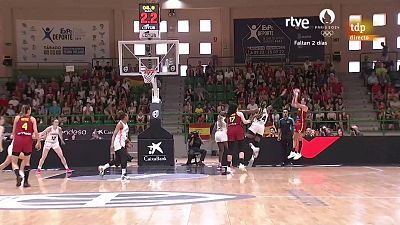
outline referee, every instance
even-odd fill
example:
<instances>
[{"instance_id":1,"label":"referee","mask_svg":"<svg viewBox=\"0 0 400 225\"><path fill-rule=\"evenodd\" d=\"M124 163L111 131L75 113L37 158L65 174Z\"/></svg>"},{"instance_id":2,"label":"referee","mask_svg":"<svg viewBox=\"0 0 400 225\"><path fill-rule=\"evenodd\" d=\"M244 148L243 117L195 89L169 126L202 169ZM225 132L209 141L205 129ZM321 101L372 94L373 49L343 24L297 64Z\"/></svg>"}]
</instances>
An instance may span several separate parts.
<instances>
[{"instance_id":1,"label":"referee","mask_svg":"<svg viewBox=\"0 0 400 225\"><path fill-rule=\"evenodd\" d=\"M279 120L278 129L278 136L277 140L281 142L282 149L281 150L281 166L283 167L288 162L288 158L287 158L289 154L293 149L293 132L295 123L293 119L289 116L289 111L285 108L283 112L283 116L284 117Z\"/></svg>"}]
</instances>

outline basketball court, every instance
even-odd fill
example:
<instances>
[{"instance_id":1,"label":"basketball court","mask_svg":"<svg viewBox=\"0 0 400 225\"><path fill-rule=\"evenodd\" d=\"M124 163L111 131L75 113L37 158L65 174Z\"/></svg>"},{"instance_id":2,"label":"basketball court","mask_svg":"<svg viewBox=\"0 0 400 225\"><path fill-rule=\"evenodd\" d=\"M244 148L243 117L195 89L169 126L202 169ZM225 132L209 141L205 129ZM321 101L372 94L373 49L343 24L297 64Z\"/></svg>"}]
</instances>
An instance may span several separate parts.
<instances>
[{"instance_id":1,"label":"basketball court","mask_svg":"<svg viewBox=\"0 0 400 225\"><path fill-rule=\"evenodd\" d=\"M219 156L207 156L204 165L182 165L186 159L176 156L176 138L163 127L163 97L160 93L160 77L179 78L190 65L189 45L192 37L190 31L179 31L179 26L171 25L166 27L170 35L161 36L161 3L182 2L178 0L148 1L134 3L124 12L127 1L122 1L118 9L109 11L101 9L96 13L101 15L99 24L92 25L93 16L81 17L87 19L79 30L79 37L72 38L77 32L62 28L53 32L52 25L26 25L27 20L38 17L34 13L22 16L23 10L11 8L9 24L19 20L18 35L23 35L22 42L24 63L29 64L30 58L40 58L35 54L29 54L27 43L43 37L26 35L31 31L42 30L45 34L43 40L54 44L54 40L78 41L88 33L92 42L98 41L89 48L73 46L49 46L44 62L50 57L62 54L84 56L90 50L93 54L90 59L111 61L117 74L125 78L143 78L145 85L151 86L147 129L139 133L134 147L135 161L128 164L127 174L117 166L109 168L102 177L96 166L76 167L72 174L58 169L45 169L39 174L32 168L29 188L16 187L14 171L0 172L0 224L11 225L31 224L50 225L219 225L334 225L338 224L355 225L373 224L380 225L400 225L400 167L394 166L399 161L394 156L397 152L380 157L379 153L358 154L368 147L360 146L356 141L340 137L314 137L303 145L307 147L299 161L285 166L249 166L246 172L235 168L235 172L226 174L225 168L217 168ZM318 11L312 8L316 1L310 1L310 9L296 2L279 5L275 2L269 10L287 9L307 18L273 14L273 18L257 20L253 14L265 16L264 8L257 9L257 4L251 3L241 12L246 2L233 1L231 8L221 9L214 22L216 32L210 28L202 31L200 24L206 11L196 12L196 20L200 20L198 36L196 44L200 58L207 54L207 61L225 57L236 63L234 48L243 50L239 58L243 70L254 61L269 64L269 60L285 65L291 63L288 55L295 55L301 68L309 59L306 53L319 60L332 56L341 60L341 53L337 47L351 45L344 33L340 36L339 26L329 26L335 21L335 14L328 6L341 13L337 21L344 22L344 18L356 4L345 7L338 3L318 3ZM189 21L179 15L179 9L185 9L183 2L181 8L168 8L169 20L179 24L178 18L189 25ZM356 52L356 56L343 55L346 66L338 65L338 70L352 66L361 67L360 61L353 61L362 55ZM361 165L366 157L365 164L375 165L381 163L389 166L311 165L326 162L348 161L348 165ZM278 158L278 147L273 152L268 148L261 149L262 158ZM93 137L89 140L77 140L84 148L95 142L102 143L107 139ZM108 160L109 147L97 148L99 158ZM83 162L96 160L95 153L87 151ZM134 40L126 39L134 29L136 21L139 27ZM178 148L189 154L186 135L183 145ZM202 71L208 66L199 59L197 67ZM233 36L242 32L244 37L236 43ZM208 9L189 1L194 9L203 10ZM272 137L267 146L280 146ZM108 40L108 21L112 21L110 31L114 32ZM108 127L101 130L109 136L114 133ZM342 147L348 140L353 141L350 149ZM62 25L69 21L55 16ZM397 148L386 144L383 148L392 150ZM253 42L262 45L254 47L246 44ZM300 92L296 87L294 93L296 100ZM259 114L263 110L260 103L256 110ZM77 0L76 9L85 4ZM233 74L233 69L226 66L221 72L230 70ZM6 47L10 47L14 43L4 41ZM311 44L318 46L311 50L306 46ZM125 150L125 141L117 151ZM208 6L211 15L216 7ZM307 118L307 104L302 103L306 108L304 122ZM179 111L178 119L187 114ZM80 18L79 11L70 14ZM209 45L209 53L201 53ZM361 22L361 15L357 15L357 23ZM311 39L316 36L323 38L316 41ZM211 46L217 46L218 50L211 51ZM330 55L325 53L325 48L331 50ZM242 121L236 123L243 130ZM186 51L180 50L180 46L186 46ZM240 162L242 167L245 159L241 157ZM352 149L360 151L354 153L350 156ZM397 18L400 26L400 11ZM283 30L291 31L288 36ZM250 158L254 151L245 156ZM229 19L230 25L223 24ZM381 144L371 139L371 143ZM114 49L113 55L107 53ZM206 31L209 36L202 36ZM138 17L130 18L130 14Z\"/></svg>"},{"instance_id":2,"label":"basketball court","mask_svg":"<svg viewBox=\"0 0 400 225\"><path fill-rule=\"evenodd\" d=\"M28 220L33 224L137 224L145 225L160 224L171 224L175 225L192 224L322 224L398 224L400 220L398 187L400 182L397 178L399 167L314 167L259 167L249 169L248 173L236 173L231 176L220 175L214 167L185 167L149 169L139 169L135 167L129 167L128 172L131 180L121 183L117 170L112 169L110 174L100 177L94 168L81 168L68 177L64 173L57 171L47 171L37 176L32 173L31 189L19 189L14 186L14 175L10 172L3 172L0 184L1 195L0 202L0 218L8 224L24 224Z\"/></svg>"}]
</instances>

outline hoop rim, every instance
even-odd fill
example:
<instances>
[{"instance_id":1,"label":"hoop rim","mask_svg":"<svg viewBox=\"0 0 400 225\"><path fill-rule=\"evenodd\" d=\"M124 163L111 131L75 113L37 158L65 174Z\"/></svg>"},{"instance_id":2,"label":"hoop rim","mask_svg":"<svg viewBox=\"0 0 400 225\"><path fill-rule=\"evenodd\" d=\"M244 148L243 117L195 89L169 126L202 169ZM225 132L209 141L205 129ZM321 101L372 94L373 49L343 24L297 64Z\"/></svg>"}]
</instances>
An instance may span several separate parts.
<instances>
[{"instance_id":1,"label":"hoop rim","mask_svg":"<svg viewBox=\"0 0 400 225\"><path fill-rule=\"evenodd\" d=\"M149 69L147 68L145 69L141 71L140 70L140 74L141 74L143 78L145 83L150 83L152 82L154 78L157 73L157 70L155 69Z\"/></svg>"}]
</instances>

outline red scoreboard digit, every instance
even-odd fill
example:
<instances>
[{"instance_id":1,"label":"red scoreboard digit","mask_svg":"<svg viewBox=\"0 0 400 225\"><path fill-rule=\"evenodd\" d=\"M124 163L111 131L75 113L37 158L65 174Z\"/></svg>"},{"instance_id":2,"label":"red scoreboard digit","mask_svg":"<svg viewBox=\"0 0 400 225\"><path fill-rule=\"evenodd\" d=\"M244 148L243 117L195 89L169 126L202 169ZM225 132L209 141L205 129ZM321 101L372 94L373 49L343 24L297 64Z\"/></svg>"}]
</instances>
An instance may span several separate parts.
<instances>
[{"instance_id":1,"label":"red scoreboard digit","mask_svg":"<svg viewBox=\"0 0 400 225\"><path fill-rule=\"evenodd\" d=\"M159 33L160 25L160 9L159 4L139 4L139 25L140 39L158 38L160 37Z\"/></svg>"}]
</instances>

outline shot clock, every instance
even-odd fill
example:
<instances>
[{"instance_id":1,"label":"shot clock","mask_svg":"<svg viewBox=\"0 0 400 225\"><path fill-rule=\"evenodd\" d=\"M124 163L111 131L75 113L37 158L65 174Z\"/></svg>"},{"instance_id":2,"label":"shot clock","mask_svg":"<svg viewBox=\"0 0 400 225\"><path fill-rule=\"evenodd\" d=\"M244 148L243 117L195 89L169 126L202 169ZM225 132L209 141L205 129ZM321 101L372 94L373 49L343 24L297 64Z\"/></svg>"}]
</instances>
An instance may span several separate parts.
<instances>
[{"instance_id":1,"label":"shot clock","mask_svg":"<svg viewBox=\"0 0 400 225\"><path fill-rule=\"evenodd\" d=\"M159 4L139 4L139 35L140 39L147 39L160 38L160 9Z\"/></svg>"}]
</instances>

